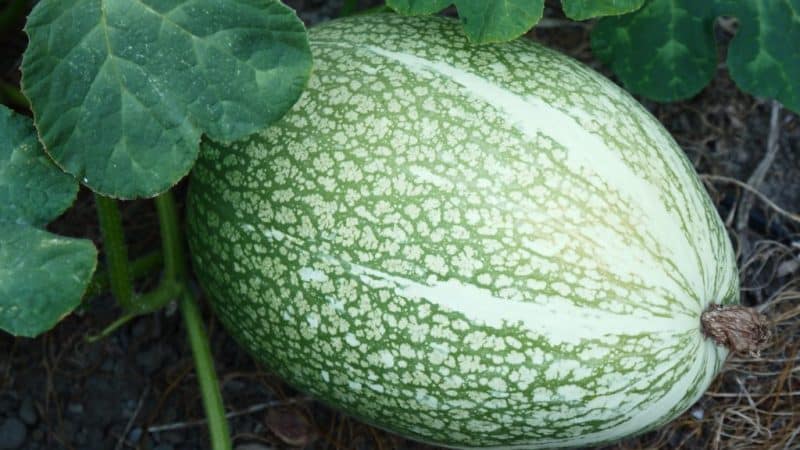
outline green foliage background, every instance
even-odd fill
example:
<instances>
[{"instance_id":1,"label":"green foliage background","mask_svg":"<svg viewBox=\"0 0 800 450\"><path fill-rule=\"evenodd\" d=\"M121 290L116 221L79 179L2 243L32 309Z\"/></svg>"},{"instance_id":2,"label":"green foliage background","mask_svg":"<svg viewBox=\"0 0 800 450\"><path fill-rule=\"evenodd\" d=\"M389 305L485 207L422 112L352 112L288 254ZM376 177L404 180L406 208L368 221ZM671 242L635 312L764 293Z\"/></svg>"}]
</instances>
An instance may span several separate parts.
<instances>
[{"instance_id":1,"label":"green foliage background","mask_svg":"<svg viewBox=\"0 0 800 450\"><path fill-rule=\"evenodd\" d=\"M689 98L704 88L714 76L718 62L714 23L719 16L732 16L739 20L739 31L731 43L726 62L732 78L742 90L757 96L777 99L790 109L800 113L800 0L561 0L564 13L574 21L600 17L592 30L592 48L597 57L611 68L630 92L658 101L674 101ZM477 43L490 43L513 39L525 33L542 18L543 0L470 1L466 0L387 0L387 4L401 14L432 14L454 3L468 37Z\"/></svg>"}]
</instances>

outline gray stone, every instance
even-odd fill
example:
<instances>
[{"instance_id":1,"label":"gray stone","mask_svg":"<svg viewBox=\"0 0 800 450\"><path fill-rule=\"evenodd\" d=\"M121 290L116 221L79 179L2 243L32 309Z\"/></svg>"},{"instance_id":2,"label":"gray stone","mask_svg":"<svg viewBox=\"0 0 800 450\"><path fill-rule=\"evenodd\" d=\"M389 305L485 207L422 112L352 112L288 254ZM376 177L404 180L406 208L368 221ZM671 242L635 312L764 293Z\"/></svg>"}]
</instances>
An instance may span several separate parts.
<instances>
[{"instance_id":1,"label":"gray stone","mask_svg":"<svg viewBox=\"0 0 800 450\"><path fill-rule=\"evenodd\" d=\"M106 427L121 415L121 408L118 407L118 403L120 392L114 387L106 376L95 376L88 379L86 385L87 391L94 394L86 398L85 416L85 420L100 427Z\"/></svg>"},{"instance_id":2,"label":"gray stone","mask_svg":"<svg viewBox=\"0 0 800 450\"><path fill-rule=\"evenodd\" d=\"M0 426L0 449L4 450L19 449L25 443L27 432L25 425L23 422L16 418L12 417L5 420Z\"/></svg>"},{"instance_id":3,"label":"gray stone","mask_svg":"<svg viewBox=\"0 0 800 450\"><path fill-rule=\"evenodd\" d=\"M87 444L88 440L87 432L86 428L81 428L78 432L75 438L75 441L78 445L79 446L83 448Z\"/></svg>"},{"instance_id":4,"label":"gray stone","mask_svg":"<svg viewBox=\"0 0 800 450\"><path fill-rule=\"evenodd\" d=\"M142 432L143 432L142 428L138 427L134 427L129 433L127 438L130 442L134 444L138 443L142 436Z\"/></svg>"},{"instance_id":5,"label":"gray stone","mask_svg":"<svg viewBox=\"0 0 800 450\"><path fill-rule=\"evenodd\" d=\"M112 372L114 368L114 361L110 359L106 359L102 364L100 368L100 370L104 371L105 372Z\"/></svg>"},{"instance_id":6,"label":"gray stone","mask_svg":"<svg viewBox=\"0 0 800 450\"><path fill-rule=\"evenodd\" d=\"M36 410L32 398L26 396L22 402L18 413L19 417L25 424L30 425L34 425L38 418Z\"/></svg>"},{"instance_id":7,"label":"gray stone","mask_svg":"<svg viewBox=\"0 0 800 450\"><path fill-rule=\"evenodd\" d=\"M155 345L150 349L137 353L136 358L136 364L142 368L143 368L146 375L151 375L159 369L163 363L165 355L161 346Z\"/></svg>"}]
</instances>

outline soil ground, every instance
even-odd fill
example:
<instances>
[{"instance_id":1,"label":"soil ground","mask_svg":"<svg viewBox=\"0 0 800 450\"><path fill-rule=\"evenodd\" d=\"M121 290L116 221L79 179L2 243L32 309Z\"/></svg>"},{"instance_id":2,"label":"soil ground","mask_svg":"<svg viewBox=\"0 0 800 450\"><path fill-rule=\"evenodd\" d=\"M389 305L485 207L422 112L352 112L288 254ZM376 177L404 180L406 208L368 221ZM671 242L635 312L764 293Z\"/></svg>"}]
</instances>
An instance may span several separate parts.
<instances>
[{"instance_id":1,"label":"soil ground","mask_svg":"<svg viewBox=\"0 0 800 450\"><path fill-rule=\"evenodd\" d=\"M800 211L800 117L782 109L776 127L770 127L771 103L739 92L722 63L715 80L692 100L670 104L643 102L677 139L704 178L736 245L741 270L743 302L760 308L769 317L776 340L759 358L732 358L704 397L692 408L666 427L605 449L800 449L800 235L797 224L776 210ZM115 319L119 312L107 295L92 299L52 331L37 339L15 339L0 333L0 449L53 450L135 449L188 450L207 448L207 435L192 361L179 314L171 309L133 321L108 338L89 345L84 338ZM292 448L325 449L431 449L355 421L292 390L242 352L206 311L205 315L227 410L236 416L230 420L237 450ZM571 55L612 76L591 57L587 38L591 25L565 22L554 4L548 3L545 21L531 33L531 37ZM132 257L159 246L157 220L150 202L126 202L123 211ZM91 195L83 190L75 207L51 227L61 234L93 238L101 249ZM743 209L743 189L729 179L747 181L765 154L770 133L778 138L779 152L758 189L773 205L757 197L739 227L736 214ZM17 68L25 37L4 35L0 55L0 80L12 84L18 81ZM337 16L341 2L289 0L309 25ZM733 35L730 26L717 26L718 37L724 45ZM136 286L143 291L152 286L155 280L147 277Z\"/></svg>"}]
</instances>

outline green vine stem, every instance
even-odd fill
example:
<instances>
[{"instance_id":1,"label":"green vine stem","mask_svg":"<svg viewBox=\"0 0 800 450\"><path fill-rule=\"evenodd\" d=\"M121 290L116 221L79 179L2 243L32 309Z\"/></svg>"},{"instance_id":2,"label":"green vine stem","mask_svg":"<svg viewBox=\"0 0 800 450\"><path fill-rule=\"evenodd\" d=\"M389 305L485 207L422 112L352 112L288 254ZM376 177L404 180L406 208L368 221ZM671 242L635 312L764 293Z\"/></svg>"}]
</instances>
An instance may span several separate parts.
<instances>
[{"instance_id":1,"label":"green vine stem","mask_svg":"<svg viewBox=\"0 0 800 450\"><path fill-rule=\"evenodd\" d=\"M184 289L184 285L176 281L168 280L163 280L156 289L144 295L137 296L135 304L133 309L126 312L96 335L90 335L86 337L87 342L91 343L106 338L122 326L138 316L150 313L157 311L165 306L171 301L179 297Z\"/></svg>"},{"instance_id":2,"label":"green vine stem","mask_svg":"<svg viewBox=\"0 0 800 450\"><path fill-rule=\"evenodd\" d=\"M94 343L100 340L104 339L109 336L121 327L139 315L131 312L127 312L122 315L115 320L110 324L105 327L102 331L97 334L92 335L90 334L85 336L86 342L90 343Z\"/></svg>"},{"instance_id":3,"label":"green vine stem","mask_svg":"<svg viewBox=\"0 0 800 450\"><path fill-rule=\"evenodd\" d=\"M186 287L177 280L163 279L160 283L158 287L154 290L136 298L136 303L131 311L133 313L139 315L151 313L160 310L170 302L178 298Z\"/></svg>"},{"instance_id":4,"label":"green vine stem","mask_svg":"<svg viewBox=\"0 0 800 450\"><path fill-rule=\"evenodd\" d=\"M183 281L186 279L186 265L184 260L183 243L178 217L177 209L174 198L170 190L154 198L159 219L164 263L164 278Z\"/></svg>"},{"instance_id":5,"label":"green vine stem","mask_svg":"<svg viewBox=\"0 0 800 450\"><path fill-rule=\"evenodd\" d=\"M188 290L184 290L181 300L180 305L195 363L196 371L208 423L212 450L231 450L232 446L220 390L213 363L209 342L204 330L200 313L194 299Z\"/></svg>"},{"instance_id":6,"label":"green vine stem","mask_svg":"<svg viewBox=\"0 0 800 450\"><path fill-rule=\"evenodd\" d=\"M129 262L119 208L116 200L99 194L95 194L95 200L102 236L108 270L110 288L118 304L125 310L130 310L133 306L133 292Z\"/></svg>"},{"instance_id":7,"label":"green vine stem","mask_svg":"<svg viewBox=\"0 0 800 450\"><path fill-rule=\"evenodd\" d=\"M200 313L191 292L186 285L187 271L184 256L183 243L174 196L170 190L154 198L160 221L164 262L164 280L174 280L183 284L180 300L180 307L187 331L189 343L193 354L197 376L208 424L212 450L232 450L232 444L219 386L214 367L209 342L205 332Z\"/></svg>"},{"instance_id":8,"label":"green vine stem","mask_svg":"<svg viewBox=\"0 0 800 450\"><path fill-rule=\"evenodd\" d=\"M157 250L135 259L130 262L130 274L133 281L137 280L152 273L161 268L163 261L163 253L159 250ZM90 299L108 291L110 287L110 276L108 271L104 269L95 273L83 298Z\"/></svg>"}]
</instances>

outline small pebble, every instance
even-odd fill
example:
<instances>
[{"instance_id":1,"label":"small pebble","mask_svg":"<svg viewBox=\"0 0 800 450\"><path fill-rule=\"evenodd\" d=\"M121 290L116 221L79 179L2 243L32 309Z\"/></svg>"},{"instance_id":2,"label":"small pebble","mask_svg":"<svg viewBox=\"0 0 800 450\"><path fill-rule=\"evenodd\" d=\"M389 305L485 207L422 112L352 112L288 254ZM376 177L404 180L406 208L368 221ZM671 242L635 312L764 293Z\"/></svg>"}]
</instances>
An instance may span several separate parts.
<instances>
[{"instance_id":1,"label":"small pebble","mask_svg":"<svg viewBox=\"0 0 800 450\"><path fill-rule=\"evenodd\" d=\"M115 362L113 372L116 376L123 376L126 372L127 368L125 363L124 361L120 359Z\"/></svg>"},{"instance_id":2,"label":"small pebble","mask_svg":"<svg viewBox=\"0 0 800 450\"><path fill-rule=\"evenodd\" d=\"M162 443L155 447L153 450L174 450L174 448L172 445L164 443Z\"/></svg>"},{"instance_id":3,"label":"small pebble","mask_svg":"<svg viewBox=\"0 0 800 450\"><path fill-rule=\"evenodd\" d=\"M69 403L67 408L69 412L78 415L83 413L84 412L84 408L82 404L78 403Z\"/></svg>"},{"instance_id":4,"label":"small pebble","mask_svg":"<svg viewBox=\"0 0 800 450\"><path fill-rule=\"evenodd\" d=\"M18 413L19 417L25 424L30 425L34 425L38 419L37 415L32 398L27 397L22 400L21 406Z\"/></svg>"},{"instance_id":5,"label":"small pebble","mask_svg":"<svg viewBox=\"0 0 800 450\"><path fill-rule=\"evenodd\" d=\"M123 406L126 417L132 415L136 408L138 401L133 399L129 399L124 401Z\"/></svg>"},{"instance_id":6,"label":"small pebble","mask_svg":"<svg viewBox=\"0 0 800 450\"><path fill-rule=\"evenodd\" d=\"M114 368L114 361L110 359L106 359L102 364L100 368L100 370L104 371L105 372L112 372Z\"/></svg>"},{"instance_id":7,"label":"small pebble","mask_svg":"<svg viewBox=\"0 0 800 450\"><path fill-rule=\"evenodd\" d=\"M0 426L0 449L5 450L19 449L25 443L27 432L27 430L24 423L16 418L12 417L5 420Z\"/></svg>"},{"instance_id":8,"label":"small pebble","mask_svg":"<svg viewBox=\"0 0 800 450\"><path fill-rule=\"evenodd\" d=\"M88 441L87 436L87 432L85 428L81 428L75 437L75 441L77 445L82 447L86 445Z\"/></svg>"},{"instance_id":9,"label":"small pebble","mask_svg":"<svg viewBox=\"0 0 800 450\"><path fill-rule=\"evenodd\" d=\"M234 380L226 381L225 386L226 391L235 392L233 393L240 392L249 388L248 384L238 380Z\"/></svg>"},{"instance_id":10,"label":"small pebble","mask_svg":"<svg viewBox=\"0 0 800 450\"><path fill-rule=\"evenodd\" d=\"M128 441L134 444L138 443L142 436L142 432L143 432L142 428L139 427L135 427L129 432L128 437Z\"/></svg>"},{"instance_id":11,"label":"small pebble","mask_svg":"<svg viewBox=\"0 0 800 450\"><path fill-rule=\"evenodd\" d=\"M139 352L136 356L136 363L139 367L143 368L146 375L151 375L159 369L163 363L165 355L161 347L156 345L151 349Z\"/></svg>"}]
</instances>

